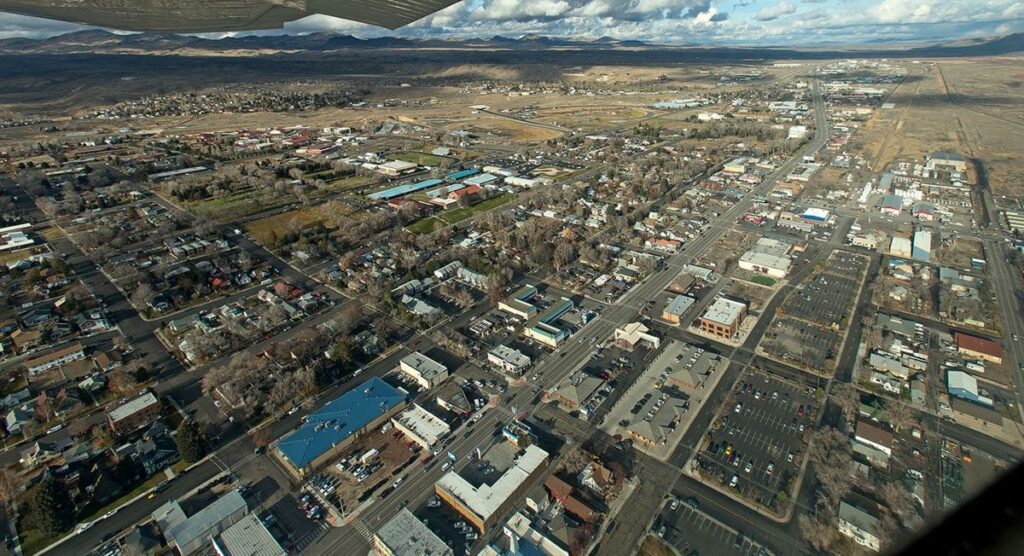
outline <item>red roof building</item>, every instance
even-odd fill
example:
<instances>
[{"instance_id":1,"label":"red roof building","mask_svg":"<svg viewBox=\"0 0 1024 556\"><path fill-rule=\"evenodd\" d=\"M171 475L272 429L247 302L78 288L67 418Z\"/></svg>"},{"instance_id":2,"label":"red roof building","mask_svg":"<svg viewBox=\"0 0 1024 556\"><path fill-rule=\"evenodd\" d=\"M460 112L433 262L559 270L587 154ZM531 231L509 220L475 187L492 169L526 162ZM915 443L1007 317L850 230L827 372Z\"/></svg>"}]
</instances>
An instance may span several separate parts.
<instances>
[{"instance_id":1,"label":"red roof building","mask_svg":"<svg viewBox=\"0 0 1024 556\"><path fill-rule=\"evenodd\" d=\"M999 344L991 340L956 332L954 336L959 352L965 355L981 359L998 364L1002 363L1003 352Z\"/></svg>"}]
</instances>

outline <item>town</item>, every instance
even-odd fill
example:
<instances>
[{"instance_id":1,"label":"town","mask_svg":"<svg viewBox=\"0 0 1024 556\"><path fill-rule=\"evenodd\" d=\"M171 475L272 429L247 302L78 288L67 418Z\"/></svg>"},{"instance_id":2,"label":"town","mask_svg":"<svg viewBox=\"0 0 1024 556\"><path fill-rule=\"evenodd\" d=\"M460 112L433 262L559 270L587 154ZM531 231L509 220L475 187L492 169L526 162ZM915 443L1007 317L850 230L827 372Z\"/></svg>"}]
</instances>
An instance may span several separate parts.
<instances>
[{"instance_id":1,"label":"town","mask_svg":"<svg viewBox=\"0 0 1024 556\"><path fill-rule=\"evenodd\" d=\"M11 554L375 554L388 555L779 554L891 552L993 482L1024 455L1024 223L1019 152L995 154L979 118L1019 138L1021 120L951 100L981 80L959 61L892 57L561 69L561 79L423 78L297 79L277 84L221 84L94 103L59 117L5 112L0 137L0 355L3 444L0 465L7 549ZM914 105L915 96L940 91L940 107ZM986 58L992 75L1007 69L1003 58Z\"/></svg>"}]
</instances>

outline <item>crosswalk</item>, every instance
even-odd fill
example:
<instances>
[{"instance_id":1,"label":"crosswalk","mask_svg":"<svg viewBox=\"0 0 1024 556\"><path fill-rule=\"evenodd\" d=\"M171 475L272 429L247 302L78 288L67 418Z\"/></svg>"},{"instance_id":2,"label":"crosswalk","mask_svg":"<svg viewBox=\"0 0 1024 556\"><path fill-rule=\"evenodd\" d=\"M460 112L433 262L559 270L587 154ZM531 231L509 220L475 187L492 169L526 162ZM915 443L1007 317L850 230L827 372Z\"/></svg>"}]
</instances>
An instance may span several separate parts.
<instances>
[{"instance_id":1,"label":"crosswalk","mask_svg":"<svg viewBox=\"0 0 1024 556\"><path fill-rule=\"evenodd\" d=\"M359 519L352 521L351 524L362 537L368 542L372 543L373 533L363 521Z\"/></svg>"}]
</instances>

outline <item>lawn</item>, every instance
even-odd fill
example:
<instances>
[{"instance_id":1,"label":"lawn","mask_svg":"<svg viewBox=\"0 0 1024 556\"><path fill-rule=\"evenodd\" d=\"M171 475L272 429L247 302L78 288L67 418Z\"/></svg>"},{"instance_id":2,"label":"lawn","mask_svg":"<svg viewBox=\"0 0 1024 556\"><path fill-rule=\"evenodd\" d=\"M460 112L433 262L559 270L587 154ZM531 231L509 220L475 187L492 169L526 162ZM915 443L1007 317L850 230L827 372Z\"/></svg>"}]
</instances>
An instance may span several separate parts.
<instances>
[{"instance_id":1,"label":"lawn","mask_svg":"<svg viewBox=\"0 0 1024 556\"><path fill-rule=\"evenodd\" d=\"M775 285L776 282L777 281L769 277L761 275L752 276L751 281L758 284L770 287Z\"/></svg>"},{"instance_id":2,"label":"lawn","mask_svg":"<svg viewBox=\"0 0 1024 556\"><path fill-rule=\"evenodd\" d=\"M359 175L353 175L328 181L326 189L333 193L334 192L340 192L367 186L374 182L373 178Z\"/></svg>"},{"instance_id":3,"label":"lawn","mask_svg":"<svg viewBox=\"0 0 1024 556\"><path fill-rule=\"evenodd\" d=\"M453 224L466 219L478 213L487 211L502 205L510 201L512 197L511 194L502 194L469 207L449 210L438 216L450 224Z\"/></svg>"},{"instance_id":4,"label":"lawn","mask_svg":"<svg viewBox=\"0 0 1024 556\"><path fill-rule=\"evenodd\" d=\"M409 232L420 235L430 233L440 228L444 228L444 223L440 222L437 217L430 217L428 218L422 219L406 227Z\"/></svg>"},{"instance_id":5,"label":"lawn","mask_svg":"<svg viewBox=\"0 0 1024 556\"><path fill-rule=\"evenodd\" d=\"M420 152L411 151L387 155L391 160L399 160L416 163L422 166L429 166L434 167L439 166L447 162L455 162L455 158L446 157Z\"/></svg>"},{"instance_id":6,"label":"lawn","mask_svg":"<svg viewBox=\"0 0 1024 556\"><path fill-rule=\"evenodd\" d=\"M21 548L23 554L28 555L36 554L57 540L48 537L36 528L27 528L27 520L23 519L21 514L19 514L18 534L18 538Z\"/></svg>"},{"instance_id":7,"label":"lawn","mask_svg":"<svg viewBox=\"0 0 1024 556\"><path fill-rule=\"evenodd\" d=\"M406 227L409 232L416 234L424 234L431 233L448 225L456 223L471 217L476 214L487 211L507 203L512 199L512 194L503 194L474 205L475 206L448 210L440 214L420 220Z\"/></svg>"}]
</instances>

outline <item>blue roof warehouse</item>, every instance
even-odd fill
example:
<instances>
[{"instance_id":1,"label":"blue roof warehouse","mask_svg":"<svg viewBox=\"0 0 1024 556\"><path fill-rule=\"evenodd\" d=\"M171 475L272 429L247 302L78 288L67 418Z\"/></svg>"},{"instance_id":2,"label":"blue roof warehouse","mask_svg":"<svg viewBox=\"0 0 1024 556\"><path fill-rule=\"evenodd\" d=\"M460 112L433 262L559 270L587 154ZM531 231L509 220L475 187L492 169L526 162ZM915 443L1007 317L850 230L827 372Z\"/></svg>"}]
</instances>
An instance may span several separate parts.
<instances>
[{"instance_id":1,"label":"blue roof warehouse","mask_svg":"<svg viewBox=\"0 0 1024 556\"><path fill-rule=\"evenodd\" d=\"M385 422L404 408L408 404L405 395L379 378L373 377L328 403L316 412L309 415L307 421L296 430L276 442L274 446L274 453L296 477L300 478L338 456L357 439Z\"/></svg>"}]
</instances>

